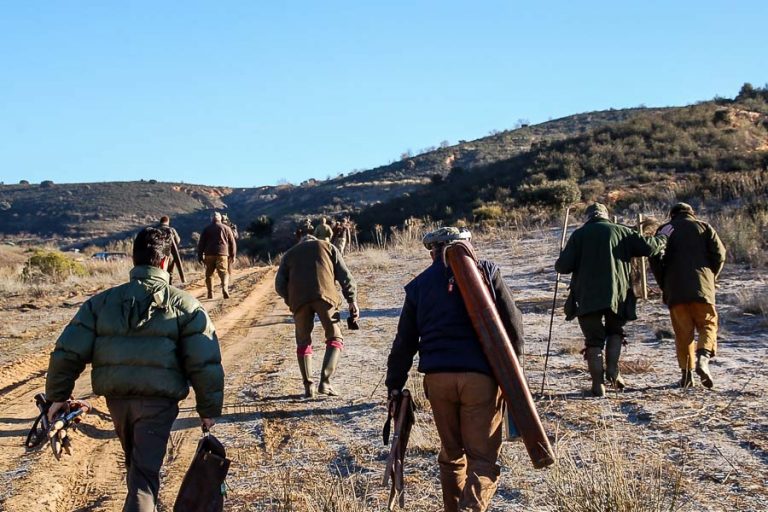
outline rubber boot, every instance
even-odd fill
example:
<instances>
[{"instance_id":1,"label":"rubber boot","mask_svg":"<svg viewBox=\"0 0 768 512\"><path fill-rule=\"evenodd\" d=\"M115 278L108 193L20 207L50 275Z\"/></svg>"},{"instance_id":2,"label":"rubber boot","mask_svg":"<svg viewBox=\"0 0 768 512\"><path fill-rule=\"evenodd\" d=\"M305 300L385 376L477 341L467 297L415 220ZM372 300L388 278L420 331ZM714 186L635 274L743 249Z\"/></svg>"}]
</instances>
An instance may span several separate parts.
<instances>
[{"instance_id":1,"label":"rubber boot","mask_svg":"<svg viewBox=\"0 0 768 512\"><path fill-rule=\"evenodd\" d=\"M592 394L596 397L601 397L605 395L604 377L603 358L603 353L601 348L597 347L587 347L585 355L592 381Z\"/></svg>"},{"instance_id":2,"label":"rubber boot","mask_svg":"<svg viewBox=\"0 0 768 512\"><path fill-rule=\"evenodd\" d=\"M330 381L331 378L335 372L341 355L341 349L332 346L328 346L325 352L321 374L321 380L317 391L322 394L326 394L330 396L339 396L338 392L331 386Z\"/></svg>"},{"instance_id":3,"label":"rubber boot","mask_svg":"<svg viewBox=\"0 0 768 512\"><path fill-rule=\"evenodd\" d=\"M228 299L230 296L228 287L229 285L229 278L228 274L224 274L226 275L222 278L222 292L223 298Z\"/></svg>"},{"instance_id":4,"label":"rubber boot","mask_svg":"<svg viewBox=\"0 0 768 512\"><path fill-rule=\"evenodd\" d=\"M684 369L680 371L682 375L680 383L680 387L683 388L695 387L695 382L693 378L693 371L689 369Z\"/></svg>"},{"instance_id":5,"label":"rubber boot","mask_svg":"<svg viewBox=\"0 0 768 512\"><path fill-rule=\"evenodd\" d=\"M712 377L709 367L709 361L712 355L710 351L706 349L700 349L696 351L696 363L695 370L701 379L702 385L709 389L713 388L714 383Z\"/></svg>"},{"instance_id":6,"label":"rubber boot","mask_svg":"<svg viewBox=\"0 0 768 512\"><path fill-rule=\"evenodd\" d=\"M304 387L304 398L315 398L315 390L313 385L312 376L313 369L312 366L312 354L308 355L297 355L298 363L302 378Z\"/></svg>"},{"instance_id":7,"label":"rubber boot","mask_svg":"<svg viewBox=\"0 0 768 512\"><path fill-rule=\"evenodd\" d=\"M207 290L207 298L212 300L213 296L213 285L212 278L207 278L205 279L205 283Z\"/></svg>"},{"instance_id":8,"label":"rubber boot","mask_svg":"<svg viewBox=\"0 0 768 512\"><path fill-rule=\"evenodd\" d=\"M609 383L616 389L624 389L625 385L619 369L619 362L623 340L622 335L612 335L607 337L605 355L606 363L606 377Z\"/></svg>"}]
</instances>

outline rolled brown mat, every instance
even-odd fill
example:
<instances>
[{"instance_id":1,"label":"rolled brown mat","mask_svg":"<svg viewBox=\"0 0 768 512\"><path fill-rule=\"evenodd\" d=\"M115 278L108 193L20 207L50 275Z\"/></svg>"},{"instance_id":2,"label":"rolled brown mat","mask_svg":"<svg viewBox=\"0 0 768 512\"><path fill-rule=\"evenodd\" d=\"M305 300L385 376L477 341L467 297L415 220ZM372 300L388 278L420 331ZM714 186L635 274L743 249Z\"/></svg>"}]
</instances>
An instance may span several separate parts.
<instances>
[{"instance_id":1,"label":"rolled brown mat","mask_svg":"<svg viewBox=\"0 0 768 512\"><path fill-rule=\"evenodd\" d=\"M463 241L450 244L445 251L445 259L451 270L485 354L513 417L533 464L538 469L554 464L554 454L537 412L523 372L488 288L478 267L477 258L471 244Z\"/></svg>"}]
</instances>

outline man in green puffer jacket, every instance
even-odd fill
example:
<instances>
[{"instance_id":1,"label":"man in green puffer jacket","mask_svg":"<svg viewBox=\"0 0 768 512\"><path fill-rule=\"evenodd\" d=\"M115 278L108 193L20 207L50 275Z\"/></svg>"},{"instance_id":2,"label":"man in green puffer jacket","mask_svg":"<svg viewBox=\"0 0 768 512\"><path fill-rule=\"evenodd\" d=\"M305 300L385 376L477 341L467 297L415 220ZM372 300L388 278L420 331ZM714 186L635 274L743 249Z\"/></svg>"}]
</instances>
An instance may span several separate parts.
<instances>
[{"instance_id":1,"label":"man in green puffer jacket","mask_svg":"<svg viewBox=\"0 0 768 512\"><path fill-rule=\"evenodd\" d=\"M677 357L682 376L679 386L686 388L694 385L693 376L694 365L703 385L708 388L714 387L713 378L709 368L709 359L715 356L717 345L718 317L715 305L716 281L725 263L726 249L713 227L696 218L692 207L685 203L678 203L671 208L669 222L659 229L673 229L664 255L650 260L652 270L663 292L663 302L668 305L675 336ZM693 341L696 330L699 334L698 342Z\"/></svg>"},{"instance_id":2,"label":"man in green puffer jacket","mask_svg":"<svg viewBox=\"0 0 768 512\"><path fill-rule=\"evenodd\" d=\"M611 384L620 389L624 387L624 382L619 373L619 359L624 336L623 326L629 321L636 319L636 299L631 284L631 258L636 257L650 257L658 254L664 249L668 233L662 232L654 237L645 237L629 228L609 221L607 207L596 202L586 209L587 222L573 233L555 264L556 271L563 274L573 273L570 285L570 293L565 306L566 320L578 317L580 327L585 337L585 355L592 380L592 394L601 397L605 394L604 380L606 376ZM605 369L603 361L603 348L605 348Z\"/></svg>"},{"instance_id":3,"label":"man in green puffer jacket","mask_svg":"<svg viewBox=\"0 0 768 512\"><path fill-rule=\"evenodd\" d=\"M223 371L218 340L212 322L198 301L187 293L170 286L166 269L170 259L171 235L168 230L149 227L141 231L134 240L132 269L129 282L105 291L86 301L58 339L50 358L46 384L46 395L53 403L49 411L50 419L65 406L65 401L71 396L76 380L88 364L92 365L92 386L95 394L104 395L125 455L128 491L123 512L151 512L155 510L159 488L159 475L172 425L178 414L178 402L188 396L190 383L194 389L198 413L205 428L210 428L221 413L223 398Z\"/></svg>"}]
</instances>

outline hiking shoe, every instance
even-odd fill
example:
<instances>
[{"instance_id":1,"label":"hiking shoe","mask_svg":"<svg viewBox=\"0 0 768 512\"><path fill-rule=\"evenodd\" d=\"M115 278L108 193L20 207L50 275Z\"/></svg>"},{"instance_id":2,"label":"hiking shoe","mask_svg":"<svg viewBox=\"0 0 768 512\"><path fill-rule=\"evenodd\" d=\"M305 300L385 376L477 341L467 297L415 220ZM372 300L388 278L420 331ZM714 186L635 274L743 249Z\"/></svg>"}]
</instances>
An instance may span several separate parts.
<instances>
[{"instance_id":1,"label":"hiking shoe","mask_svg":"<svg viewBox=\"0 0 768 512\"><path fill-rule=\"evenodd\" d=\"M226 299L230 298L230 294L228 290L227 289L223 289L222 292L223 298Z\"/></svg>"},{"instance_id":2,"label":"hiking shoe","mask_svg":"<svg viewBox=\"0 0 768 512\"><path fill-rule=\"evenodd\" d=\"M697 350L697 358L695 371L700 378L703 386L709 389L713 388L713 379L709 367L709 363L712 353L705 349Z\"/></svg>"}]
</instances>

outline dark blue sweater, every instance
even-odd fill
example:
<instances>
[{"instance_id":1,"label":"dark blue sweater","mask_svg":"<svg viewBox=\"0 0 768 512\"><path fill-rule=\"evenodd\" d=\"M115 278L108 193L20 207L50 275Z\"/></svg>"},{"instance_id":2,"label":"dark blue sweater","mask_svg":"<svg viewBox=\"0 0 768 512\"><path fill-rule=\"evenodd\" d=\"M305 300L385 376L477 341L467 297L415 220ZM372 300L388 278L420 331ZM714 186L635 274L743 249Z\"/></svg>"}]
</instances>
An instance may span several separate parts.
<instances>
[{"instance_id":1,"label":"dark blue sweater","mask_svg":"<svg viewBox=\"0 0 768 512\"><path fill-rule=\"evenodd\" d=\"M451 272L439 258L405 287L406 296L399 322L397 334L389 356L386 383L387 389L402 389L407 379L415 354L419 353L419 371L423 373L458 372L476 372L492 375L491 369L474 329L459 290L455 284L451 286ZM522 355L524 342L521 313L515 305L512 296L501 275L498 266L490 262L480 260L480 270L491 284L490 289L503 323L517 353Z\"/></svg>"}]
</instances>

